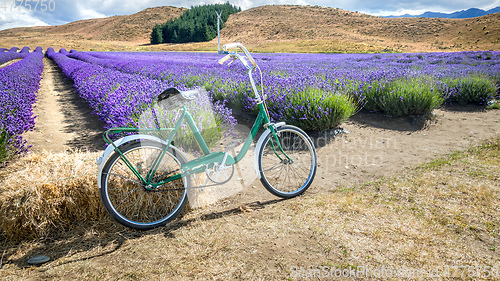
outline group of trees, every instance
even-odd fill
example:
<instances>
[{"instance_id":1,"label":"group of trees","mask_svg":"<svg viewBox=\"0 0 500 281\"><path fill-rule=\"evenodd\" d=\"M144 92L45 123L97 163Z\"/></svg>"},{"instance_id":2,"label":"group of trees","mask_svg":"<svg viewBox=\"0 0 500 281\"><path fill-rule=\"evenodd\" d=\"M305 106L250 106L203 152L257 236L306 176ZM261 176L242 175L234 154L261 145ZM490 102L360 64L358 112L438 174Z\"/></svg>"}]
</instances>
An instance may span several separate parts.
<instances>
[{"instance_id":1,"label":"group of trees","mask_svg":"<svg viewBox=\"0 0 500 281\"><path fill-rule=\"evenodd\" d=\"M224 4L218 4L195 6L185 12L178 18L169 20L169 21L163 24L157 24L153 29L150 38L151 44L170 43L203 42L211 40L217 36L217 16L216 11L221 14L221 28L231 14L236 13L241 11L241 8L231 5L228 1Z\"/></svg>"}]
</instances>

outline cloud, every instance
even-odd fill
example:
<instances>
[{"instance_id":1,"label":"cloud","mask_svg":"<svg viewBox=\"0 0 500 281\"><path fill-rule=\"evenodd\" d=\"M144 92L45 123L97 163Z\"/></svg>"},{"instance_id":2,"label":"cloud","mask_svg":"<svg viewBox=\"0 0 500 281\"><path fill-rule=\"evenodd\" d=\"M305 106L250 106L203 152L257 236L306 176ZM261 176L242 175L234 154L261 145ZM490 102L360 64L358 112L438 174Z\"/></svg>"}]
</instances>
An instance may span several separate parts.
<instances>
[{"instance_id":1,"label":"cloud","mask_svg":"<svg viewBox=\"0 0 500 281\"><path fill-rule=\"evenodd\" d=\"M4 10L0 11L0 30L18 27L41 26L47 26L48 24L42 20L39 19L33 16L33 12L31 11L22 9L22 10L13 9L13 11L4 12ZM10 8L8 6L7 10Z\"/></svg>"},{"instance_id":2,"label":"cloud","mask_svg":"<svg viewBox=\"0 0 500 281\"><path fill-rule=\"evenodd\" d=\"M94 0L84 1L62 0L45 0L54 2L55 10L42 12L39 6L37 11L28 11L24 10L13 12L5 12L0 9L0 29L23 26L46 25L59 25L78 20L118 15L133 14L149 7L164 6L189 7L197 5L220 3L226 2L226 0L186 0L181 2L172 0ZM475 0L473 4L468 0L387 0L383 1L363 0L338 0L333 2L329 0L233 0L229 2L245 10L254 7L275 4L319 5L325 7L341 8L346 10L357 11L374 15L398 15L406 13L413 14L419 14L426 11L441 12L452 12L472 8L490 9L500 5L500 0Z\"/></svg>"},{"instance_id":3,"label":"cloud","mask_svg":"<svg viewBox=\"0 0 500 281\"><path fill-rule=\"evenodd\" d=\"M77 3L76 6L76 10L78 11L78 15L79 19L87 19L98 18L102 18L106 17L106 15L95 10L91 8L87 8L87 7L82 5L81 3Z\"/></svg>"}]
</instances>

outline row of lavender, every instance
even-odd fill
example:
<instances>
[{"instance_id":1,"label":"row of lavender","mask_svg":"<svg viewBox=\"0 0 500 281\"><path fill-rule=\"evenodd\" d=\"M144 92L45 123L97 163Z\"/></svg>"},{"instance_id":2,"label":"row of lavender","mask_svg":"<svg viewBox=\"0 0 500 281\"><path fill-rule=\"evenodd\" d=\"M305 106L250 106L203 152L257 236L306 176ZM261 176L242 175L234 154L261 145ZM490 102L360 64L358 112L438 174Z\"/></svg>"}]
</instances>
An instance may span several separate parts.
<instances>
[{"instance_id":1,"label":"row of lavender","mask_svg":"<svg viewBox=\"0 0 500 281\"><path fill-rule=\"evenodd\" d=\"M104 122L106 129L114 127L135 127L150 126L141 123L141 115L144 114L145 105L150 105L161 92L170 87L176 86L181 89L186 88L167 81L152 79L142 75L121 72L116 70L68 57L68 52L63 49L56 53L52 48L48 48L46 55L57 63L65 76L73 81L73 85L80 97L84 99L93 110L100 120ZM207 127L224 127L231 132L236 122L230 110L226 108L222 102L209 100L208 95L206 99L202 98L198 99L191 112L201 130ZM200 108L205 108L208 104L215 113L216 117L215 124L211 124L210 118L205 118L204 113ZM166 122L165 126L172 125L175 121L175 115ZM155 117L161 113L154 113Z\"/></svg>"},{"instance_id":2,"label":"row of lavender","mask_svg":"<svg viewBox=\"0 0 500 281\"><path fill-rule=\"evenodd\" d=\"M23 133L33 129L35 124L35 116L33 116L33 107L36 100L36 94L39 89L40 82L43 69L43 56L42 49L38 48L30 54L28 49L24 47L21 56L15 58L23 58L23 59L0 69L0 163L14 154L20 154L27 151L26 141L22 137ZM17 48L5 53L0 51L0 59L6 54L17 53Z\"/></svg>"},{"instance_id":3,"label":"row of lavender","mask_svg":"<svg viewBox=\"0 0 500 281\"><path fill-rule=\"evenodd\" d=\"M358 105L363 104L369 110L381 112L386 115L397 116L428 113L443 103L476 103L483 104L495 97L500 79L500 52L461 52L455 53L400 54L257 54L255 58L264 73L264 91L268 97L268 102L274 119L287 121L308 129L321 130L338 126L355 111ZM142 75L152 79L186 87L204 86L218 99L227 100L247 111L255 110L255 102L249 87L245 73L236 65L229 68L224 68L216 64L221 55L201 53L121 53L99 52L78 52L73 50L68 56L86 62L125 73Z\"/></svg>"},{"instance_id":4,"label":"row of lavender","mask_svg":"<svg viewBox=\"0 0 500 281\"><path fill-rule=\"evenodd\" d=\"M19 53L18 50L20 50L16 47L13 47L9 50L8 50L4 48L0 48L0 65L9 61L16 59L22 59L26 57L29 53L30 50L29 47L23 47Z\"/></svg>"},{"instance_id":5,"label":"row of lavender","mask_svg":"<svg viewBox=\"0 0 500 281\"><path fill-rule=\"evenodd\" d=\"M222 67L216 63L220 56L216 54L186 53L141 53L86 53L73 51L68 56L77 59L123 72L142 75L157 80L170 82L183 88L202 86L208 90L215 99L228 101L240 108L247 111L256 111L256 103L251 91L247 75L240 66L229 68ZM319 130L338 126L356 111L356 105L350 95L326 95L323 91L311 90L311 87L303 87L302 91L293 96L285 94L290 91L288 78L282 79L273 75L273 80L266 78L264 88L268 95L268 103L272 120L284 120L307 129L315 129ZM303 74L303 82L294 85L309 85L316 82L304 81L312 77ZM271 72L275 71L272 67L264 62L260 64L264 71ZM263 61L270 60L264 57Z\"/></svg>"}]
</instances>

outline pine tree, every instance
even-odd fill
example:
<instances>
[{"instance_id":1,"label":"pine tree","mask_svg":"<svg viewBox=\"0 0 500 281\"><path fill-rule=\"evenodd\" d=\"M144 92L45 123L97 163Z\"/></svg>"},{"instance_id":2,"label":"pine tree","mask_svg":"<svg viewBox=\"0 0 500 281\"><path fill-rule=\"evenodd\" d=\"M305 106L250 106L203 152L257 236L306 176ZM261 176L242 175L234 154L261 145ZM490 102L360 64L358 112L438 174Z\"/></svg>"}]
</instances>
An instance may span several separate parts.
<instances>
[{"instance_id":1,"label":"pine tree","mask_svg":"<svg viewBox=\"0 0 500 281\"><path fill-rule=\"evenodd\" d=\"M177 30L174 29L172 35L171 42L169 43L180 43L177 41L179 41L178 39Z\"/></svg>"},{"instance_id":2,"label":"pine tree","mask_svg":"<svg viewBox=\"0 0 500 281\"><path fill-rule=\"evenodd\" d=\"M183 13L180 17L169 21L161 25L157 25L154 27L150 37L151 44L168 43L202 42L211 40L217 36L216 27L217 29L217 20L216 11L221 12L222 10L221 21L221 29L230 15L241 11L241 8L231 5L228 1L224 4L215 4L209 5L193 6L188 10Z\"/></svg>"},{"instance_id":3,"label":"pine tree","mask_svg":"<svg viewBox=\"0 0 500 281\"><path fill-rule=\"evenodd\" d=\"M151 44L159 44L163 43L163 40L162 29L160 25L156 25L153 29L151 34L150 39Z\"/></svg>"}]
</instances>

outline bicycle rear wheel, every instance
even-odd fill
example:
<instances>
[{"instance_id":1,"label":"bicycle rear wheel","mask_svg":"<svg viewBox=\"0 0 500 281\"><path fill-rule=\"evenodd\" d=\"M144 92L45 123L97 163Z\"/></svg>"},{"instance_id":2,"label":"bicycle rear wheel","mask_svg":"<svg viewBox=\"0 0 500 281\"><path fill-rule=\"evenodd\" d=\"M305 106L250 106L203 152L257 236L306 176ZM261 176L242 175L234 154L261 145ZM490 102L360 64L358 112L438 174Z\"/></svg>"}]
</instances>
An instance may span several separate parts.
<instances>
[{"instance_id":1,"label":"bicycle rear wheel","mask_svg":"<svg viewBox=\"0 0 500 281\"><path fill-rule=\"evenodd\" d=\"M262 183L269 192L279 197L286 198L291 198L299 195L306 191L312 183L317 169L317 158L315 149L311 140L307 134L297 127L288 125L277 128L277 137L283 150L288 157L282 153L275 138L270 134L265 138L263 144L258 150L258 165Z\"/></svg>"},{"instance_id":2,"label":"bicycle rear wheel","mask_svg":"<svg viewBox=\"0 0 500 281\"><path fill-rule=\"evenodd\" d=\"M141 230L147 230L164 225L180 214L187 201L187 189L190 185L190 177L184 177L160 186L155 189L147 188L125 163L119 153L115 152L108 159L102 171L100 196L104 206L108 212L115 220L128 227ZM135 141L124 145L122 153L145 179L154 162L166 146L158 142L139 142ZM188 161L179 153L169 148L162 159L155 174L154 179L158 181L181 172L181 166Z\"/></svg>"}]
</instances>

